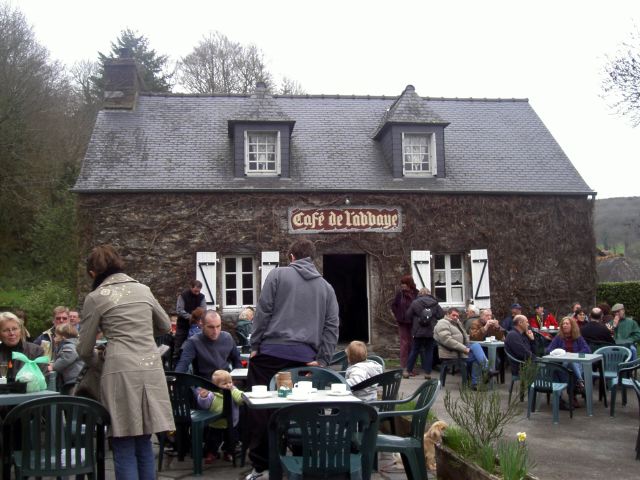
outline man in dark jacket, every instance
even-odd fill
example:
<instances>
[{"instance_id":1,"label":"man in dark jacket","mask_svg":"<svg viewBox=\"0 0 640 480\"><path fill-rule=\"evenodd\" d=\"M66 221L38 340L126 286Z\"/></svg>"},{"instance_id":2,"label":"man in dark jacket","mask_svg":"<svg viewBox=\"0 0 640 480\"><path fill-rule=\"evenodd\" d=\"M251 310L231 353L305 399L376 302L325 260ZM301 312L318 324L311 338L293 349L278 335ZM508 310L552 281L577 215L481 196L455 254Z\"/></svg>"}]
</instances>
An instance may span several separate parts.
<instances>
[{"instance_id":1,"label":"man in dark jacket","mask_svg":"<svg viewBox=\"0 0 640 480\"><path fill-rule=\"evenodd\" d=\"M430 290L426 288L422 288L419 292L417 297L411 304L406 313L406 318L412 319L412 336L413 340L412 347L408 358L407 367L403 372L403 377L408 378L413 370L418 354L421 353L421 360L425 378L430 380L432 367L434 339L433 338L433 332L436 322L440 319L444 317L444 312L435 298L431 294Z\"/></svg>"},{"instance_id":2,"label":"man in dark jacket","mask_svg":"<svg viewBox=\"0 0 640 480\"><path fill-rule=\"evenodd\" d=\"M182 346L188 336L190 325L191 314L196 308L200 307L206 311L207 306L204 294L201 293L202 285L200 281L193 279L190 284L190 288L186 289L178 296L176 310L178 318L174 340L174 366L180 357Z\"/></svg>"},{"instance_id":3,"label":"man in dark jacket","mask_svg":"<svg viewBox=\"0 0 640 480\"><path fill-rule=\"evenodd\" d=\"M535 355L533 351L534 334L529 328L527 317L523 315L516 315L513 319L513 329L507 335L505 341L505 348L507 353L518 360L525 361L528 359L535 359ZM516 363L512 365L512 375L518 375L519 371L519 364Z\"/></svg>"},{"instance_id":4,"label":"man in dark jacket","mask_svg":"<svg viewBox=\"0 0 640 480\"><path fill-rule=\"evenodd\" d=\"M611 331L602 322L602 309L596 307L591 310L589 321L584 324L581 329L581 334L585 341L589 344L595 343L601 345L615 345Z\"/></svg>"},{"instance_id":5,"label":"man in dark jacket","mask_svg":"<svg viewBox=\"0 0 640 480\"><path fill-rule=\"evenodd\" d=\"M268 275L263 286L253 322L253 329L251 337L251 356L246 384L250 388L254 385L268 385L272 377L279 371L287 368L305 366L328 366L338 339L339 317L338 305L334 289L320 274L313 263L315 245L306 238L293 243L289 251L290 266L273 269ZM269 411L251 409L248 414L252 432L249 455L254 468L246 480L267 479L269 444L267 434Z\"/></svg>"}]
</instances>

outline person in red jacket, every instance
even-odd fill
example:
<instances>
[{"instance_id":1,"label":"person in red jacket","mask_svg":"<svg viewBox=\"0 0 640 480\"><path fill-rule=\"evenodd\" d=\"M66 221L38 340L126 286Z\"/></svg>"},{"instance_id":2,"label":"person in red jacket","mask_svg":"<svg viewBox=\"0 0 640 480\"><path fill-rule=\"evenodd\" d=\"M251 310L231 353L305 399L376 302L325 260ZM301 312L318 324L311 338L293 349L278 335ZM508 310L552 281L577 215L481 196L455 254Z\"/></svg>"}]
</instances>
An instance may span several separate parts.
<instances>
[{"instance_id":1,"label":"person in red jacket","mask_svg":"<svg viewBox=\"0 0 640 480\"><path fill-rule=\"evenodd\" d=\"M532 328L548 328L551 326L558 328L558 324L556 320L552 313L546 312L542 304L536 304L535 307L535 314L529 318L529 323Z\"/></svg>"}]
</instances>

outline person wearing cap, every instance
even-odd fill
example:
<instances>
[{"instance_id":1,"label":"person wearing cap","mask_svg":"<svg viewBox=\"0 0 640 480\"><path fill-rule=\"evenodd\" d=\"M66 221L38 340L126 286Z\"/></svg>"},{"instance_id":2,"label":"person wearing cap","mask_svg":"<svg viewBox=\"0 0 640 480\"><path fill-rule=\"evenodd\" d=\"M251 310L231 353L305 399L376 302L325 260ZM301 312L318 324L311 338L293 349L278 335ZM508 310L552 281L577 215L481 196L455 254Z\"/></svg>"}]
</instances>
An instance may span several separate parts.
<instances>
[{"instance_id":1,"label":"person wearing cap","mask_svg":"<svg viewBox=\"0 0 640 480\"><path fill-rule=\"evenodd\" d=\"M629 347L632 352L632 360L637 359L637 349L635 345L636 342L640 341L640 327L632 317L625 317L625 312L624 305L620 303L616 303L611 309L614 317L607 325L613 334L616 344L630 344Z\"/></svg>"},{"instance_id":2,"label":"person wearing cap","mask_svg":"<svg viewBox=\"0 0 640 480\"><path fill-rule=\"evenodd\" d=\"M543 305L537 303L534 308L535 308L535 314L529 318L529 323L532 328L548 328L552 326L558 329L558 323L556 319L553 314L545 310Z\"/></svg>"},{"instance_id":3,"label":"person wearing cap","mask_svg":"<svg viewBox=\"0 0 640 480\"><path fill-rule=\"evenodd\" d=\"M502 329L508 332L514 328L513 324L513 320L516 315L522 315L522 306L518 303L513 303L510 308L511 308L511 313L500 322L500 325Z\"/></svg>"}]
</instances>

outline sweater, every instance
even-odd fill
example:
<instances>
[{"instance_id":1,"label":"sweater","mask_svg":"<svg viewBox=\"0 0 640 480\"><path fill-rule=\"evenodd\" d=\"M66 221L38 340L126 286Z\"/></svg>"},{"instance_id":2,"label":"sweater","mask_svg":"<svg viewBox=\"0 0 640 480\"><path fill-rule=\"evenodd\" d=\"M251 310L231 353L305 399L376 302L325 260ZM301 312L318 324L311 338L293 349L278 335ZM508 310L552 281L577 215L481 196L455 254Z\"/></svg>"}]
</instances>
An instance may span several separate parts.
<instances>
[{"instance_id":1,"label":"sweater","mask_svg":"<svg viewBox=\"0 0 640 480\"><path fill-rule=\"evenodd\" d=\"M267 275L260 297L253 322L253 330L251 336L251 350L257 352L261 351L261 346L266 345L289 346L306 345L316 353L316 359L321 366L328 366L338 340L339 316L339 309L334 289L320 274L309 257L293 261L289 266L276 268Z\"/></svg>"},{"instance_id":2,"label":"sweater","mask_svg":"<svg viewBox=\"0 0 640 480\"><path fill-rule=\"evenodd\" d=\"M581 336L575 339L568 341L560 332L552 341L549 346L544 350L548 353L557 348L561 348L568 352L575 353L591 353L590 349L584 338Z\"/></svg>"},{"instance_id":3,"label":"sweater","mask_svg":"<svg viewBox=\"0 0 640 480\"><path fill-rule=\"evenodd\" d=\"M640 341L640 327L635 320L631 317L626 317L620 320L617 327L613 328L613 319L609 324L614 330L614 337L617 342L630 342L634 343Z\"/></svg>"},{"instance_id":4,"label":"sweater","mask_svg":"<svg viewBox=\"0 0 640 480\"><path fill-rule=\"evenodd\" d=\"M206 397L201 397L199 393L201 389L199 387L195 392L198 409L208 410L213 413L218 414L223 412L224 403L223 394L222 392L211 392L210 390ZM238 424L239 416L239 411L238 406L243 404L242 396L243 392L234 386L231 391L231 396L233 401L232 406L233 425L234 427ZM227 428L227 423L226 418L222 418L208 424L210 428L223 429Z\"/></svg>"},{"instance_id":5,"label":"sweater","mask_svg":"<svg viewBox=\"0 0 640 480\"><path fill-rule=\"evenodd\" d=\"M216 341L210 339L202 333L195 335L187 340L183 345L180 359L175 369L177 372L186 373L193 361L193 371L195 375L208 379L210 379L214 371L219 369L229 371L230 363L233 368L241 368L241 364L240 357L235 342L232 337L228 332L222 331Z\"/></svg>"},{"instance_id":6,"label":"sweater","mask_svg":"<svg viewBox=\"0 0 640 480\"><path fill-rule=\"evenodd\" d=\"M383 368L378 362L371 360L366 360L354 364L348 367L345 373L346 384L351 387L360 383L376 375L383 373ZM360 390L352 391L353 395L364 401L373 401L377 400L377 386L374 385Z\"/></svg>"},{"instance_id":7,"label":"sweater","mask_svg":"<svg viewBox=\"0 0 640 480\"><path fill-rule=\"evenodd\" d=\"M533 342L524 334L519 332L518 330L512 329L507 335L505 339L505 350L513 357L524 362L528 359L534 360L536 357L532 349ZM519 364L512 361L512 375L518 375L519 371Z\"/></svg>"},{"instance_id":8,"label":"sweater","mask_svg":"<svg viewBox=\"0 0 640 480\"><path fill-rule=\"evenodd\" d=\"M63 384L75 381L80 372L84 366L84 362L78 357L77 348L78 338L69 338L61 341L56 353L56 359L53 365L53 370L57 372L61 377L61 384Z\"/></svg>"}]
</instances>

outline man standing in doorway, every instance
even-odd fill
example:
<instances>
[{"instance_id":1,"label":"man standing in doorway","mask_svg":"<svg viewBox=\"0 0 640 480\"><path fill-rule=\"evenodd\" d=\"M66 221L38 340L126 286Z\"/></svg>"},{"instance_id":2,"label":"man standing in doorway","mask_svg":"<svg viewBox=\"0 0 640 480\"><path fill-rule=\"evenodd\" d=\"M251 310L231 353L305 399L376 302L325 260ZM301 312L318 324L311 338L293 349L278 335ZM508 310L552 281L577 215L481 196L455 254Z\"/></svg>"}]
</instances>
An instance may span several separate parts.
<instances>
[{"instance_id":1,"label":"man standing in doorway","mask_svg":"<svg viewBox=\"0 0 640 480\"><path fill-rule=\"evenodd\" d=\"M191 314L196 308L200 307L206 311L207 306L204 294L201 293L202 285L200 281L193 279L190 284L190 287L182 292L177 299L176 311L178 315L178 319L174 341L174 365L176 364L180 356L182 344L184 343L188 336Z\"/></svg>"},{"instance_id":2,"label":"man standing in doorway","mask_svg":"<svg viewBox=\"0 0 640 480\"><path fill-rule=\"evenodd\" d=\"M251 358L249 365L247 384L250 389L254 385L268 385L272 377L279 371L287 368L305 366L327 366L335 349L338 337L339 320L338 315L339 311L335 292L329 283L324 280L314 265L315 245L307 239L301 239L291 245L289 253L290 266L273 269L265 280L254 319L251 340ZM268 446L267 427L271 412L266 410L249 410L249 422L252 432L249 455L254 468L245 480L268 479Z\"/></svg>"}]
</instances>

